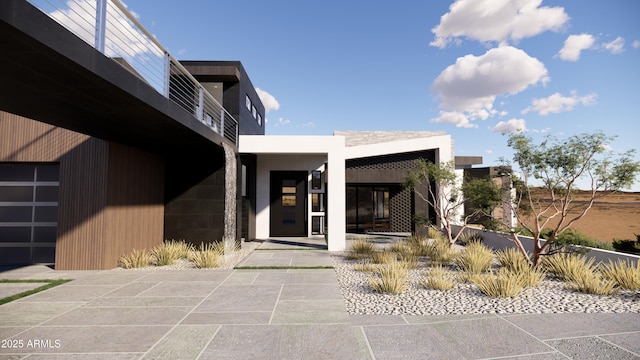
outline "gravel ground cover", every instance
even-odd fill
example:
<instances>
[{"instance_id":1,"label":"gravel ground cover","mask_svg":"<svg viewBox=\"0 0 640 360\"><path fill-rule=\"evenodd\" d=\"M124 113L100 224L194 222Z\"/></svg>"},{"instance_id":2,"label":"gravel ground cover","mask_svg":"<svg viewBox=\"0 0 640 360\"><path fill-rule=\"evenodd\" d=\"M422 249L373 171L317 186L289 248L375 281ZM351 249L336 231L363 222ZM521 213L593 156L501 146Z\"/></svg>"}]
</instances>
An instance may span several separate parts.
<instances>
[{"instance_id":1,"label":"gravel ground cover","mask_svg":"<svg viewBox=\"0 0 640 360\"><path fill-rule=\"evenodd\" d=\"M621 291L611 296L585 294L568 290L564 282L547 278L541 286L524 289L516 298L491 298L481 293L474 284L466 283L457 283L453 289L447 291L424 289L418 281L423 274L425 267L410 271L408 289L400 295L382 294L373 291L368 285L370 273L353 270L358 261L346 259L344 255L333 254L332 257L340 286L347 310L350 314L373 315L432 315L477 314L490 313L494 314L535 313L640 313L640 291Z\"/></svg>"}]
</instances>

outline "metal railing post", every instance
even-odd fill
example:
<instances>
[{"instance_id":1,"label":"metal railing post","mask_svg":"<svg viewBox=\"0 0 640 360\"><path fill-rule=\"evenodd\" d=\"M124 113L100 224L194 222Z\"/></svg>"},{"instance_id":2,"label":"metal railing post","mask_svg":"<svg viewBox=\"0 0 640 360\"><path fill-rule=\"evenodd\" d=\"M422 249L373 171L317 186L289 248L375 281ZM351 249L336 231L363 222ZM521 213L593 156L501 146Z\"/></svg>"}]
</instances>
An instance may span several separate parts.
<instances>
[{"instance_id":1,"label":"metal railing post","mask_svg":"<svg viewBox=\"0 0 640 360\"><path fill-rule=\"evenodd\" d=\"M96 0L96 15L95 34L95 38L94 47L103 54L105 51L106 25L107 4L107 0Z\"/></svg>"},{"instance_id":2,"label":"metal railing post","mask_svg":"<svg viewBox=\"0 0 640 360\"><path fill-rule=\"evenodd\" d=\"M164 54L164 69L163 90L163 94L166 98L170 99L170 78L171 58L169 53L165 51Z\"/></svg>"},{"instance_id":3,"label":"metal railing post","mask_svg":"<svg viewBox=\"0 0 640 360\"><path fill-rule=\"evenodd\" d=\"M221 109L221 117L220 124L221 122L220 133L218 133L224 137L225 131L225 124L224 126L225 118L224 120L225 113L224 109L225 108Z\"/></svg>"}]
</instances>

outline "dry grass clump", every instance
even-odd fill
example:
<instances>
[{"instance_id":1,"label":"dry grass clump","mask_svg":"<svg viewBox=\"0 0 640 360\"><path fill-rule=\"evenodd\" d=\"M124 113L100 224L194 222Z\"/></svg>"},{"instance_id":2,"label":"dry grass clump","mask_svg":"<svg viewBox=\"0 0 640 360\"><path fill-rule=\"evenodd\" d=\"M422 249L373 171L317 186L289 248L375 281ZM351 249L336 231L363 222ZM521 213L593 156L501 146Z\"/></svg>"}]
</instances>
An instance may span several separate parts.
<instances>
[{"instance_id":1,"label":"dry grass clump","mask_svg":"<svg viewBox=\"0 0 640 360\"><path fill-rule=\"evenodd\" d=\"M447 270L441 266L435 266L425 270L424 277L420 279L420 283L423 287L428 289L443 290L447 290L452 289L455 285L454 279L451 273Z\"/></svg>"},{"instance_id":2,"label":"dry grass clump","mask_svg":"<svg viewBox=\"0 0 640 360\"><path fill-rule=\"evenodd\" d=\"M153 247L150 252L151 256L151 263L154 265L159 266L172 265L176 259L187 258L190 252L193 248L192 244L188 244L183 241L177 242L179 241L170 240L172 241L165 241L163 244Z\"/></svg>"},{"instance_id":3,"label":"dry grass clump","mask_svg":"<svg viewBox=\"0 0 640 360\"><path fill-rule=\"evenodd\" d=\"M602 274L592 269L586 270L572 274L572 279L567 286L569 289L580 292L589 294L606 295L611 295L616 293L618 289L616 281L604 278Z\"/></svg>"},{"instance_id":4,"label":"dry grass clump","mask_svg":"<svg viewBox=\"0 0 640 360\"><path fill-rule=\"evenodd\" d=\"M594 266L593 266L595 259L593 258L587 259L584 255L558 253L545 257L543 260L543 265L547 272L561 280L572 281L577 276L586 273L594 273Z\"/></svg>"},{"instance_id":5,"label":"dry grass clump","mask_svg":"<svg viewBox=\"0 0 640 360\"><path fill-rule=\"evenodd\" d=\"M380 268L381 265L372 263L371 261L367 259L360 263L358 263L354 265L354 269L355 271L366 272L373 272Z\"/></svg>"},{"instance_id":6,"label":"dry grass clump","mask_svg":"<svg viewBox=\"0 0 640 360\"><path fill-rule=\"evenodd\" d=\"M388 264L393 263L397 261L397 254L393 252L387 251L376 251L372 253L371 254L371 261L375 264Z\"/></svg>"},{"instance_id":7,"label":"dry grass clump","mask_svg":"<svg viewBox=\"0 0 640 360\"><path fill-rule=\"evenodd\" d=\"M614 262L610 260L607 264L602 264L600 267L601 271L605 278L615 281L620 288L631 290L640 290L640 261L636 263L636 266L629 262L618 259L618 261Z\"/></svg>"},{"instance_id":8,"label":"dry grass clump","mask_svg":"<svg viewBox=\"0 0 640 360\"><path fill-rule=\"evenodd\" d=\"M464 231L458 238L458 242L459 242L464 245L467 245L474 242L481 242L483 239L482 235L479 232L475 231Z\"/></svg>"},{"instance_id":9,"label":"dry grass clump","mask_svg":"<svg viewBox=\"0 0 640 360\"><path fill-rule=\"evenodd\" d=\"M508 249L500 250L496 251L495 255L500 265L501 266L513 271L514 270L521 269L525 266L529 266L528 262L521 252L514 248L506 248Z\"/></svg>"},{"instance_id":10,"label":"dry grass clump","mask_svg":"<svg viewBox=\"0 0 640 360\"><path fill-rule=\"evenodd\" d=\"M143 250L138 250L134 249L131 253L120 256L119 261L120 266L126 269L138 268L150 266L151 262L151 255L147 251Z\"/></svg>"},{"instance_id":11,"label":"dry grass clump","mask_svg":"<svg viewBox=\"0 0 640 360\"><path fill-rule=\"evenodd\" d=\"M405 242L411 250L414 255L419 256L429 256L430 254L431 242L427 237L418 235L411 235Z\"/></svg>"},{"instance_id":12,"label":"dry grass clump","mask_svg":"<svg viewBox=\"0 0 640 360\"><path fill-rule=\"evenodd\" d=\"M461 253L456 257L454 262L458 269L464 272L475 274L479 274L487 271L491 268L494 256L493 251L480 242L475 241L469 243Z\"/></svg>"},{"instance_id":13,"label":"dry grass clump","mask_svg":"<svg viewBox=\"0 0 640 360\"><path fill-rule=\"evenodd\" d=\"M438 264L447 264L452 262L458 254L455 248L445 239L441 239L433 241L429 250L429 256L434 263Z\"/></svg>"},{"instance_id":14,"label":"dry grass clump","mask_svg":"<svg viewBox=\"0 0 640 360\"><path fill-rule=\"evenodd\" d=\"M473 282L483 294L492 297L514 297L518 295L525 286L522 276L516 273L501 267L494 275L493 271L489 274L476 277Z\"/></svg>"},{"instance_id":15,"label":"dry grass clump","mask_svg":"<svg viewBox=\"0 0 640 360\"><path fill-rule=\"evenodd\" d=\"M192 251L190 255L190 259L194 264L195 268L210 268L219 267L224 264L224 242L218 242L216 243L206 243L208 244L201 243L199 249Z\"/></svg>"},{"instance_id":16,"label":"dry grass clump","mask_svg":"<svg viewBox=\"0 0 640 360\"><path fill-rule=\"evenodd\" d=\"M428 228L427 226L427 237L430 239L439 240L443 240L445 239L443 234L441 230L433 226L429 226Z\"/></svg>"},{"instance_id":17,"label":"dry grass clump","mask_svg":"<svg viewBox=\"0 0 640 360\"><path fill-rule=\"evenodd\" d=\"M369 279L369 284L372 289L377 292L382 293L400 294L405 291L408 285L408 268L402 263L395 262L393 263L384 265L379 267Z\"/></svg>"},{"instance_id":18,"label":"dry grass clump","mask_svg":"<svg viewBox=\"0 0 640 360\"><path fill-rule=\"evenodd\" d=\"M361 259L365 257L369 256L376 251L375 244L370 241L366 237L356 239L352 242L349 250L346 256L350 259Z\"/></svg>"}]
</instances>

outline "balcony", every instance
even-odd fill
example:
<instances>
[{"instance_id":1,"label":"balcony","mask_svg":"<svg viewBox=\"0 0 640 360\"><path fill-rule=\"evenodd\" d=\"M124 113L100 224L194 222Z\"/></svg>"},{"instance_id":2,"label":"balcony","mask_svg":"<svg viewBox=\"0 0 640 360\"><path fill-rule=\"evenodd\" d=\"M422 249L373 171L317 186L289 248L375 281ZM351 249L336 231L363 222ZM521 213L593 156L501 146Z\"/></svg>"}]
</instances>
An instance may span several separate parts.
<instances>
[{"instance_id":1,"label":"balcony","mask_svg":"<svg viewBox=\"0 0 640 360\"><path fill-rule=\"evenodd\" d=\"M3 86L0 90L0 109L101 138L149 148L162 149L175 146L206 147L212 142L219 144L224 141L238 146L238 122L223 107L138 21L119 0L82 1L78 0L7 0L0 3L0 26L6 46L0 59L0 64L5 70L0 77Z\"/></svg>"}]
</instances>

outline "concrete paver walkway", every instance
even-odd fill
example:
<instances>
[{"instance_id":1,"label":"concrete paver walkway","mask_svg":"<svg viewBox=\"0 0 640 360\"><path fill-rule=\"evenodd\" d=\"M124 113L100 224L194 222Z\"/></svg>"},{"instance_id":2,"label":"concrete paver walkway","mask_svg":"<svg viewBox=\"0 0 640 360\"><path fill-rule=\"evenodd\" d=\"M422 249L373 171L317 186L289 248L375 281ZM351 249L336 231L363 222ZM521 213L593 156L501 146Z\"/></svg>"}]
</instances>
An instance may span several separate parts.
<instances>
[{"instance_id":1,"label":"concrete paver walkway","mask_svg":"<svg viewBox=\"0 0 640 360\"><path fill-rule=\"evenodd\" d=\"M29 279L72 278L76 280L37 294L0 306L0 359L262 359L603 359L640 359L640 314L582 314L486 315L451 316L367 316L347 314L334 270L320 267L333 265L329 256L319 240L273 239L262 244L238 265L243 270L121 270L64 272L36 265L0 273L0 278ZM292 267L287 269L264 269L269 266Z\"/></svg>"}]
</instances>

